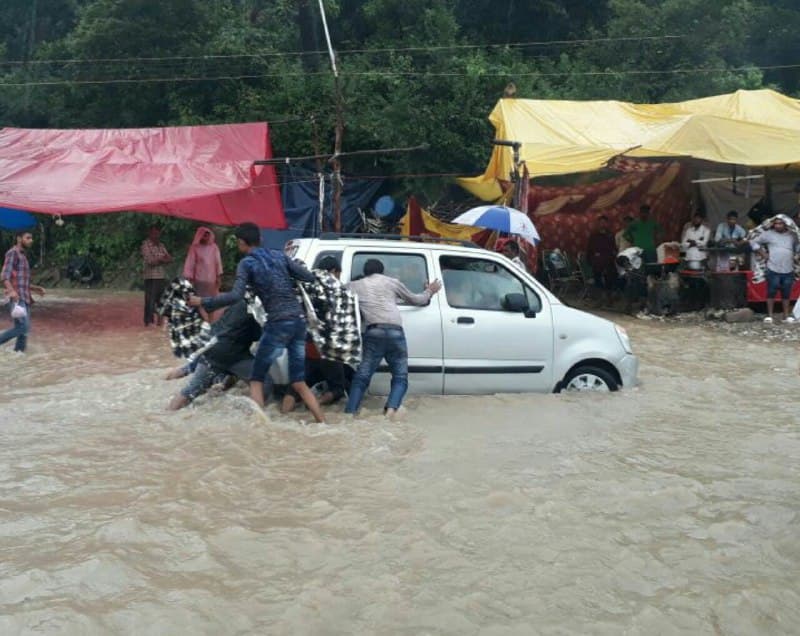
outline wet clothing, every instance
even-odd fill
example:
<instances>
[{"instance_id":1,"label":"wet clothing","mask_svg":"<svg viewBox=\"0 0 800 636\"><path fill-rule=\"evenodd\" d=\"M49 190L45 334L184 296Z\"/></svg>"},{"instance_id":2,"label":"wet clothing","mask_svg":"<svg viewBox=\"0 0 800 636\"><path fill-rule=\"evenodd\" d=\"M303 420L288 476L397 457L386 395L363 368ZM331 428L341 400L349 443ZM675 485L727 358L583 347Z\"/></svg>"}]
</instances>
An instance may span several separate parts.
<instances>
[{"instance_id":1,"label":"wet clothing","mask_svg":"<svg viewBox=\"0 0 800 636\"><path fill-rule=\"evenodd\" d=\"M197 309L188 304L189 297L195 294L195 289L191 282L182 278L175 278L166 289L162 295L156 307L156 314L167 317L169 338L174 356L188 358L193 355L207 344L211 335L211 328L209 323L205 322Z\"/></svg>"},{"instance_id":2,"label":"wet clothing","mask_svg":"<svg viewBox=\"0 0 800 636\"><path fill-rule=\"evenodd\" d=\"M294 281L314 282L315 278L304 265L289 258L281 252L257 247L241 260L237 268L236 280L231 291L212 297L203 298L203 307L209 311L230 305L243 297L248 284L261 301L267 314L267 322L296 319L305 315L297 297Z\"/></svg>"},{"instance_id":3,"label":"wet clothing","mask_svg":"<svg viewBox=\"0 0 800 636\"><path fill-rule=\"evenodd\" d=\"M6 252L2 269L0 273L0 282L9 281L21 300L28 306L32 304L32 299L30 286L31 282L30 266L25 251L16 245Z\"/></svg>"},{"instance_id":4,"label":"wet clothing","mask_svg":"<svg viewBox=\"0 0 800 636\"><path fill-rule=\"evenodd\" d=\"M397 302L398 298L413 305L425 305L430 301L432 294L427 290L419 294L413 294L400 280L380 274L374 274L349 284L350 289L357 295L364 326L367 327L372 324L388 324L402 326L402 321Z\"/></svg>"},{"instance_id":5,"label":"wet clothing","mask_svg":"<svg viewBox=\"0 0 800 636\"><path fill-rule=\"evenodd\" d=\"M211 334L214 344L197 359L196 367L187 385L181 391L182 395L191 400L206 392L220 375L233 375L241 379L249 379L252 374L254 358L250 351L251 345L261 337L262 331L260 326L248 311L248 304L244 299L233 304L211 328Z\"/></svg>"},{"instance_id":6,"label":"wet clothing","mask_svg":"<svg viewBox=\"0 0 800 636\"><path fill-rule=\"evenodd\" d=\"M408 348L397 303L398 298L419 307L430 302L432 294L428 289L420 294L414 294L399 280L379 274L374 274L360 280L351 282L350 287L357 295L364 326L362 359L354 375L345 412L356 413L381 360L386 359L391 375L391 388L384 408L398 409L407 391L408 385Z\"/></svg>"},{"instance_id":7,"label":"wet clothing","mask_svg":"<svg viewBox=\"0 0 800 636\"><path fill-rule=\"evenodd\" d=\"M305 343L307 327L305 319L301 317L291 319L268 321L264 326L262 335L255 356L255 360L250 378L251 381L263 382L267 376L272 365L280 356L283 350L287 350L288 356L289 380L291 384L305 381Z\"/></svg>"},{"instance_id":8,"label":"wet clothing","mask_svg":"<svg viewBox=\"0 0 800 636\"><path fill-rule=\"evenodd\" d=\"M333 398L331 403L335 403L345 396L346 390L346 384L345 368L343 363L321 358L315 346L311 340L306 342L306 368L305 372L307 384L312 387L317 384L323 382L327 385L326 391L330 392ZM296 401L300 401L300 396L290 387L288 392Z\"/></svg>"},{"instance_id":9,"label":"wet clothing","mask_svg":"<svg viewBox=\"0 0 800 636\"><path fill-rule=\"evenodd\" d=\"M231 291L217 296L203 299L203 306L209 311L229 305L244 297L248 285L261 301L268 317L257 349L250 381L264 382L273 362L277 360L284 348L288 351L290 382L302 382L305 374L305 348L306 322L303 309L297 297L294 281L314 282L315 278L301 263L291 260L282 252L260 248L255 248L239 262L235 285Z\"/></svg>"},{"instance_id":10,"label":"wet clothing","mask_svg":"<svg viewBox=\"0 0 800 636\"><path fill-rule=\"evenodd\" d=\"M355 295L339 279L328 272L320 270L312 270L315 280L311 283L299 283L307 295L313 311L309 311L308 322L309 334L321 357L327 360L341 362L354 368L361 360L361 337L358 312L358 306Z\"/></svg>"},{"instance_id":11,"label":"wet clothing","mask_svg":"<svg viewBox=\"0 0 800 636\"><path fill-rule=\"evenodd\" d=\"M211 334L217 341L215 345L205 352L203 356L213 368L219 371L224 371L243 360L253 359L250 349L253 343L259 340L262 334L262 328L248 311L246 300L240 300L230 306L218 321L211 325Z\"/></svg>"},{"instance_id":12,"label":"wet clothing","mask_svg":"<svg viewBox=\"0 0 800 636\"><path fill-rule=\"evenodd\" d=\"M218 292L218 282L223 272L221 257L213 232L208 227L199 227L187 254L183 270L183 277L194 282L200 296L215 296ZM201 241L207 234L210 238L209 242L204 245Z\"/></svg>"},{"instance_id":13,"label":"wet clothing","mask_svg":"<svg viewBox=\"0 0 800 636\"><path fill-rule=\"evenodd\" d=\"M408 348L405 335L401 326L387 324L368 327L364 335L362 361L355 373L352 380L348 401L345 409L345 413L355 413L359 410L372 378L382 360L386 359L391 376L390 392L385 403L385 409L398 409L401 405L408 388Z\"/></svg>"},{"instance_id":14,"label":"wet clothing","mask_svg":"<svg viewBox=\"0 0 800 636\"><path fill-rule=\"evenodd\" d=\"M13 318L13 327L0 333L0 345L14 339L15 341L14 351L24 352L27 345L27 338L30 328L30 312L32 304L30 267L25 251L16 245L6 252L0 276L0 282L8 281L19 296L18 302L9 304L9 308L16 304L21 305L25 310L25 315L20 318Z\"/></svg>"},{"instance_id":15,"label":"wet clothing","mask_svg":"<svg viewBox=\"0 0 800 636\"><path fill-rule=\"evenodd\" d=\"M13 318L13 327L1 333L0 334L0 345L8 341L16 338L14 350L18 352L23 352L26 350L27 338L30 328L30 311L31 307L22 301L17 302L24 307L26 311L24 316L20 318Z\"/></svg>"}]
</instances>

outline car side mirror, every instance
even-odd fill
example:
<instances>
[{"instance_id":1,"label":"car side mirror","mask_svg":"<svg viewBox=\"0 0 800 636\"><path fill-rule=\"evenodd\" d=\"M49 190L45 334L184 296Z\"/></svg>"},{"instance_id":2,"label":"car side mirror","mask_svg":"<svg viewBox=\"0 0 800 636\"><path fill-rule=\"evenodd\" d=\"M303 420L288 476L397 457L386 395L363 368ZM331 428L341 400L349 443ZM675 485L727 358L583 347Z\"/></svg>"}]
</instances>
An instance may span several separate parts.
<instances>
[{"instance_id":1,"label":"car side mirror","mask_svg":"<svg viewBox=\"0 0 800 636\"><path fill-rule=\"evenodd\" d=\"M507 311L515 313L523 313L529 311L529 304L525 294L511 293L505 296L503 300L503 308Z\"/></svg>"}]
</instances>

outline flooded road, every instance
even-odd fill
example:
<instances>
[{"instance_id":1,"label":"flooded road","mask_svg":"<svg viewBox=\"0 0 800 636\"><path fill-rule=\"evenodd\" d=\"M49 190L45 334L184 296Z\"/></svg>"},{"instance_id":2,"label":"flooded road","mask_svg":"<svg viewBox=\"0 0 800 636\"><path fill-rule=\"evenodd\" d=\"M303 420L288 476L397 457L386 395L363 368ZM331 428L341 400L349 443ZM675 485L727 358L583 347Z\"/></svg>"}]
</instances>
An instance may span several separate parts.
<instances>
[{"instance_id":1,"label":"flooded road","mask_svg":"<svg viewBox=\"0 0 800 636\"><path fill-rule=\"evenodd\" d=\"M387 425L377 414L381 401L372 400L364 419L326 428L273 414L268 424L241 393L203 397L195 407L175 414L163 410L179 383L162 380L174 362L162 332L140 328L140 298L129 294L60 294L35 307L29 354L21 358L4 345L0 357L0 634L481 634L800 634L800 443L796 346L745 340L703 328L624 319L642 363L641 388L612 395L449 397L410 398L404 420Z\"/></svg>"}]
</instances>

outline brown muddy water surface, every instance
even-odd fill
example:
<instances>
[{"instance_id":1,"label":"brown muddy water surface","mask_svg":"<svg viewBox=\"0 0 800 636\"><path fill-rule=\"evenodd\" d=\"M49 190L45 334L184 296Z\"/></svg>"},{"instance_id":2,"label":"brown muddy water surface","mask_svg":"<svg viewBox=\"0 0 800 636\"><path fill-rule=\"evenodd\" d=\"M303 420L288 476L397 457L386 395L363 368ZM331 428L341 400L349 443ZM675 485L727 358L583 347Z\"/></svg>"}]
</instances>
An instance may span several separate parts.
<instances>
[{"instance_id":1,"label":"brown muddy water surface","mask_svg":"<svg viewBox=\"0 0 800 636\"><path fill-rule=\"evenodd\" d=\"M140 328L140 298L130 294L57 292L35 307L28 355L19 357L4 345L0 355L0 634L481 634L799 634L800 628L800 453L797 345L741 337L705 327L623 319L642 361L641 388L610 395L508 395L484 397L411 397L401 422L384 423L373 399L364 419L323 427L269 412L269 421L253 410L241 390L201 398L194 407L173 415L163 408L179 385L161 379L173 362L162 332Z\"/></svg>"}]
</instances>

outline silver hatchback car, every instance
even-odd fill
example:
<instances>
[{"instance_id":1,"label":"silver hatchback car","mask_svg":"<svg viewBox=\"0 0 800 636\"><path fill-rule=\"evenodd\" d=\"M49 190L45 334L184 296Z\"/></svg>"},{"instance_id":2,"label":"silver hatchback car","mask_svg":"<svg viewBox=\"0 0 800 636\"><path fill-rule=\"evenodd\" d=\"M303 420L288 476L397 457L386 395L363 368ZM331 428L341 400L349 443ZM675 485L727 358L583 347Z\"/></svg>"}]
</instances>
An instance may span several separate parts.
<instances>
[{"instance_id":1,"label":"silver hatchback car","mask_svg":"<svg viewBox=\"0 0 800 636\"><path fill-rule=\"evenodd\" d=\"M502 255L472 246L430 241L420 242L326 235L320 238L297 239L287 242L286 253L313 268L323 257L334 256L342 263L342 280L346 282L360 276L366 261L374 257L384 262L385 274L399 279L413 292L422 292L425 283L438 278L444 287L426 307L400 306L409 349L409 392L419 394L484 394L517 392L612 391L636 385L639 364L624 328L609 321L565 305L531 276L520 270ZM385 368L380 368L370 387L370 393L386 395L390 379ZM278 381L285 372L273 368L273 377Z\"/></svg>"}]
</instances>

